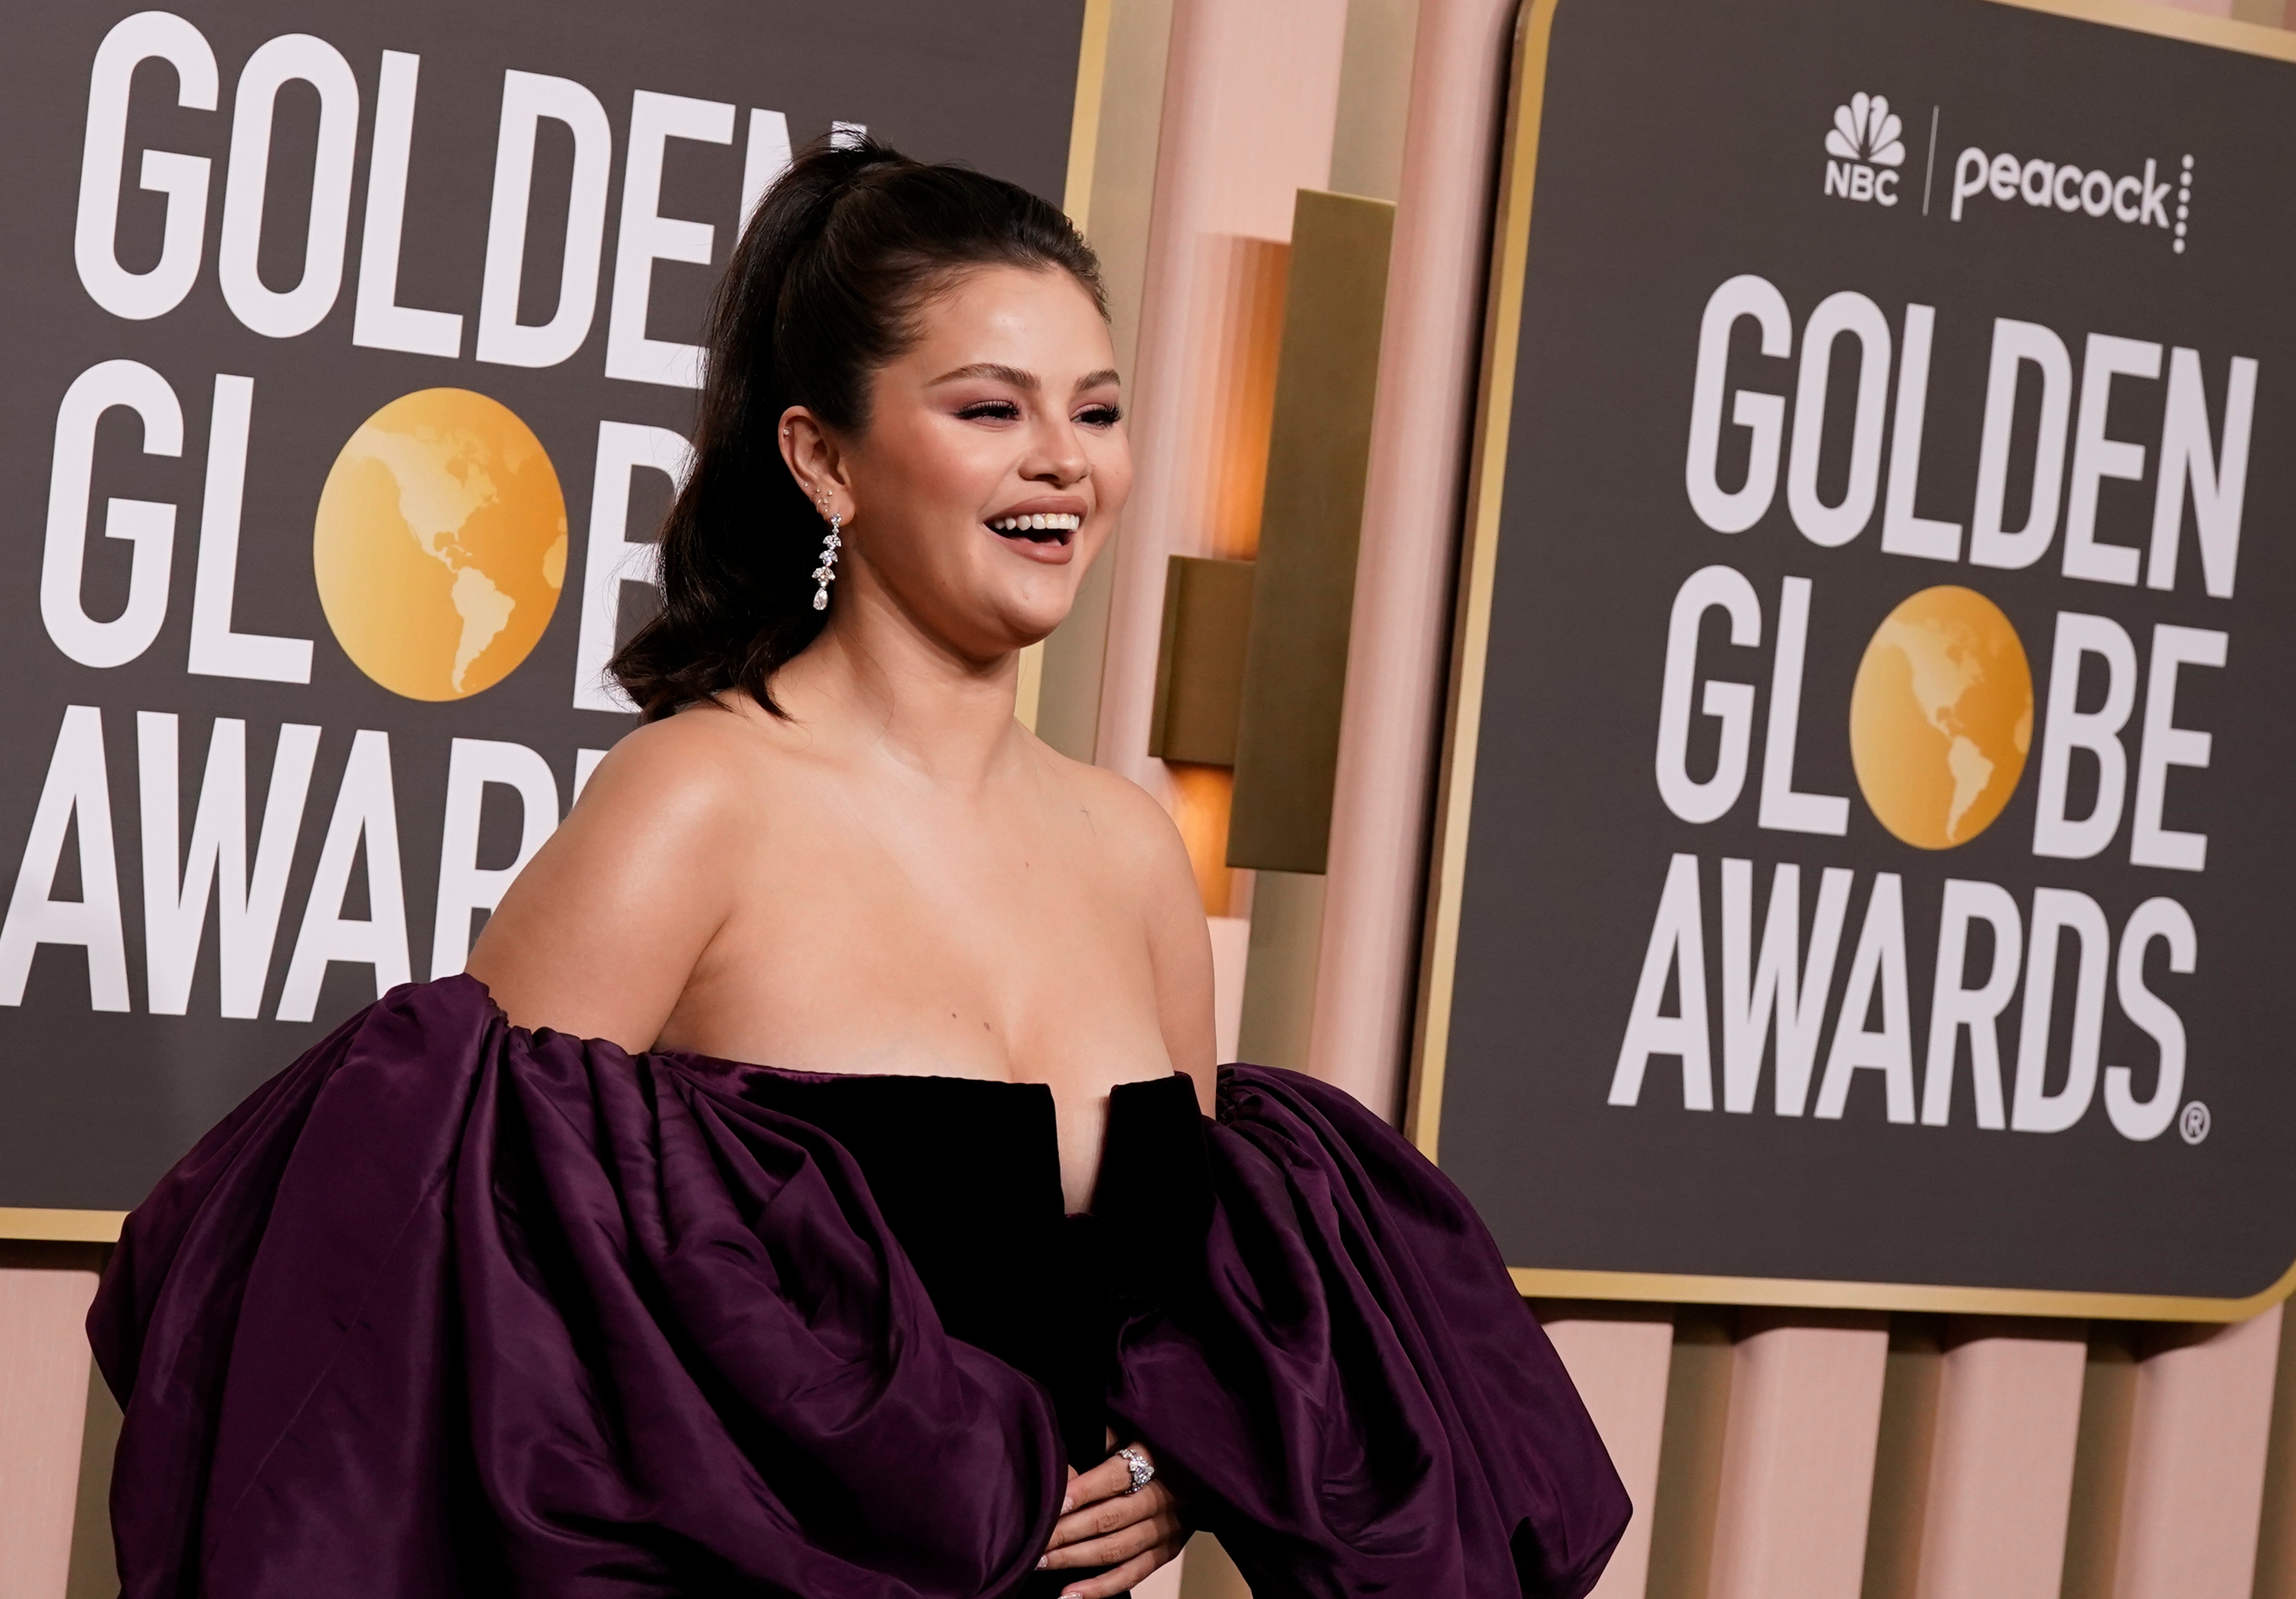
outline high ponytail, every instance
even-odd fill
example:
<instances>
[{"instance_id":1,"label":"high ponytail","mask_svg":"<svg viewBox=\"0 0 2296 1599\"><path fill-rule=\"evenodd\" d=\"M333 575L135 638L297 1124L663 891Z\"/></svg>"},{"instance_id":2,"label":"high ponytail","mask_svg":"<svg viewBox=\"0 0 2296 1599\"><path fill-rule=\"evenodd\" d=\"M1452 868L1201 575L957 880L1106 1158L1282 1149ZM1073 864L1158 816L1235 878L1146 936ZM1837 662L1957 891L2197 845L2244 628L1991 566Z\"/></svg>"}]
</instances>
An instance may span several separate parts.
<instances>
[{"instance_id":1,"label":"high ponytail","mask_svg":"<svg viewBox=\"0 0 2296 1599\"><path fill-rule=\"evenodd\" d=\"M855 435L866 430L872 378L914 342L924 303L956 273L988 265L1069 272L1105 309L1096 257L1058 209L1016 185L953 165L922 165L878 144L841 137L810 144L767 193L733 255L714 300L706 333L707 373L698 408L693 469L666 518L660 537L663 609L615 655L609 669L649 721L730 690L745 692L771 714L782 715L768 690L773 675L816 637L826 618L812 608L812 577L824 529L780 454L775 427L790 406L808 406L829 429Z\"/></svg>"}]
</instances>

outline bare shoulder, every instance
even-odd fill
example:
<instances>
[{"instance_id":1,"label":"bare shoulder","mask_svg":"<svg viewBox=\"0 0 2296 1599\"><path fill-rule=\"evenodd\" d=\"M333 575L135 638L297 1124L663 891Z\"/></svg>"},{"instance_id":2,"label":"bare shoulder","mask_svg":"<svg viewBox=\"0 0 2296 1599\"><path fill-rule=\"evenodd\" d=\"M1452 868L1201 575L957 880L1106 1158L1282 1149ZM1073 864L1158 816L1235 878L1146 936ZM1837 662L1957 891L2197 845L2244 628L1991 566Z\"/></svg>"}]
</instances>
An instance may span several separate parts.
<instances>
[{"instance_id":1,"label":"bare shoulder","mask_svg":"<svg viewBox=\"0 0 2296 1599\"><path fill-rule=\"evenodd\" d=\"M701 956L733 910L732 857L756 839L758 819L772 808L762 801L760 773L773 763L740 715L702 709L632 731L602 761L565 822L515 880L472 950L469 970L488 984L512 1021L613 1039L633 1048L650 1047Z\"/></svg>"},{"instance_id":2,"label":"bare shoulder","mask_svg":"<svg viewBox=\"0 0 2296 1599\"><path fill-rule=\"evenodd\" d=\"M1117 869L1143 873L1151 880L1168 880L1176 867L1184 875L1190 874L1185 849L1177 828L1161 805L1138 784L1116 772L1072 759L1040 743L1039 747L1062 803L1073 807L1086 820L1097 846Z\"/></svg>"},{"instance_id":3,"label":"bare shoulder","mask_svg":"<svg viewBox=\"0 0 2296 1599\"><path fill-rule=\"evenodd\" d=\"M594 771L569 821L570 825L586 814L626 823L660 819L688 826L755 805L758 778L772 763L755 729L741 713L702 706L637 728L616 743Z\"/></svg>"}]
</instances>

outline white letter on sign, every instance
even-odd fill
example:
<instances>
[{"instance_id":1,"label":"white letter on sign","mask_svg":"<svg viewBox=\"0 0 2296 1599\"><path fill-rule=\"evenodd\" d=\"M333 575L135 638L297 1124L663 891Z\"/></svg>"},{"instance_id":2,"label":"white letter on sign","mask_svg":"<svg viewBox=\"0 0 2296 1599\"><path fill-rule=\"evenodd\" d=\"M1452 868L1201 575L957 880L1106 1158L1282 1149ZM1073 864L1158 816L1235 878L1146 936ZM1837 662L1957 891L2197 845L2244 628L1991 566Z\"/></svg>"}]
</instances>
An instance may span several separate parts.
<instances>
[{"instance_id":1,"label":"white letter on sign","mask_svg":"<svg viewBox=\"0 0 2296 1599\"><path fill-rule=\"evenodd\" d=\"M696 346L647 337L653 263L659 259L708 266L713 252L714 229L710 224L659 215L660 183L667 143L671 137L725 145L734 138L734 109L731 104L639 90L634 94L605 360L608 377L691 388L701 387L703 352Z\"/></svg>"},{"instance_id":2,"label":"white letter on sign","mask_svg":"<svg viewBox=\"0 0 2296 1599\"><path fill-rule=\"evenodd\" d=\"M1792 788L1811 586L1808 578L1789 576L1783 580L1780 613L1776 631L1758 825L1767 829L1837 836L1847 832L1848 802L1845 797L1799 791Z\"/></svg>"},{"instance_id":3,"label":"white letter on sign","mask_svg":"<svg viewBox=\"0 0 2296 1599\"><path fill-rule=\"evenodd\" d=\"M359 120L359 90L349 65L333 46L310 35L291 34L270 39L248 59L235 93L232 143L217 255L218 280L226 302L245 327L269 338L293 338L316 327L332 308L340 286ZM288 81L302 81L319 92L320 117L302 273L294 288L275 291L261 281L258 267L277 95Z\"/></svg>"},{"instance_id":4,"label":"white letter on sign","mask_svg":"<svg viewBox=\"0 0 2296 1599\"><path fill-rule=\"evenodd\" d=\"M1964 1029L1969 1034L1977 1126L1997 1131L2005 1127L1997 1021L2016 988L2022 950L2022 919L2013 898L1997 884L1948 879L1942 900L1922 1109L1923 1125L1944 1126L1948 1124L1959 1037ZM1975 989L1964 986L1968 936L1972 922L1988 922L1993 941L1991 965L1985 980Z\"/></svg>"},{"instance_id":5,"label":"white letter on sign","mask_svg":"<svg viewBox=\"0 0 2296 1599\"><path fill-rule=\"evenodd\" d=\"M1847 291L1828 296L1813 312L1803 332L1788 476L1788 499L1795 526L1813 543L1830 548L1854 541L1869 521L1876 496L1891 359L1891 336L1882 311L1867 296ZM1834 343L1845 332L1857 340L1860 354L1848 482L1841 503L1829 507L1820 499L1817 482Z\"/></svg>"},{"instance_id":6,"label":"white letter on sign","mask_svg":"<svg viewBox=\"0 0 2296 1599\"><path fill-rule=\"evenodd\" d=\"M511 70L505 72L476 348L480 361L529 367L548 367L570 358L586 340L594 313L613 139L604 110L590 89L569 79ZM575 152L558 299L550 322L529 325L518 321L537 123L545 118L562 123L573 135Z\"/></svg>"},{"instance_id":7,"label":"white letter on sign","mask_svg":"<svg viewBox=\"0 0 2296 1599\"><path fill-rule=\"evenodd\" d=\"M209 158L146 149L140 163L139 187L168 196L160 258L140 274L121 268L116 255L117 217L124 167L131 79L143 60L164 59L176 70L178 106L211 112L217 106L218 81L215 58L206 40L191 23L169 12L146 10L127 17L113 26L97 49L92 69L75 234L75 261L82 284L97 305L122 319L143 320L160 316L181 302L196 280L201 258L210 166Z\"/></svg>"},{"instance_id":8,"label":"white letter on sign","mask_svg":"<svg viewBox=\"0 0 2296 1599\"><path fill-rule=\"evenodd\" d=\"M1685 821L1703 824L1726 814L1740 795L1745 776L1754 693L1751 684L1710 680L1705 684L1702 709L1721 724L1716 771L1703 782L1693 780L1686 770L1700 625L1707 611L1719 607L1729 615L1731 644L1750 648L1760 644L1759 603L1750 583L1732 568L1714 564L1693 573L1678 591L1670 617L1655 762L1657 786L1669 810Z\"/></svg>"},{"instance_id":9,"label":"white letter on sign","mask_svg":"<svg viewBox=\"0 0 2296 1599\"><path fill-rule=\"evenodd\" d=\"M2052 660L2035 821L2034 854L2059 858L2087 859L2103 851L2117 832L2126 792L2128 758L2119 736L2134 707L2137 671L2135 647L2127 632L2111 619L2064 611L2059 615ZM2089 816L2077 820L2066 816L2070 759L2076 749L2090 752L2098 763L2097 796ZM2104 701L2096 709L2083 711L2077 708L2082 658L2094 654L2105 663L2108 674Z\"/></svg>"},{"instance_id":10,"label":"white letter on sign","mask_svg":"<svg viewBox=\"0 0 2296 1599\"><path fill-rule=\"evenodd\" d=\"M2096 1086L2110 943L2109 925L2094 898L2074 890L2036 889L2030 919L2012 1128L2020 1131L2058 1132L2074 1126L2087 1111ZM2078 977L2069 1062L2064 1086L2054 1095L2045 1092L2060 931L2074 932L2079 945Z\"/></svg>"},{"instance_id":11,"label":"white letter on sign","mask_svg":"<svg viewBox=\"0 0 2296 1599\"><path fill-rule=\"evenodd\" d=\"M2147 586L2165 590L2175 587L2178 545L2188 482L2207 594L2229 599L2234 590L2259 363L2249 357L2233 357L2228 372L2221 455L2212 454L2206 399L2197 352L2181 347L2172 352L2146 578Z\"/></svg>"},{"instance_id":12,"label":"white letter on sign","mask_svg":"<svg viewBox=\"0 0 2296 1599\"><path fill-rule=\"evenodd\" d=\"M2092 332L2087 340L2079 409L2074 430L2074 451L2067 503L2062 570L2066 577L2128 586L2137 583L2140 556L2136 549L2096 541L2095 528L2101 481L2106 478L2136 481L2144 476L2146 452L2141 445L2112 439L2104 435L2112 381L2116 376L2158 379L2161 351L2158 344Z\"/></svg>"},{"instance_id":13,"label":"white letter on sign","mask_svg":"<svg viewBox=\"0 0 2296 1599\"><path fill-rule=\"evenodd\" d=\"M2188 913L2175 900L2158 897L2139 905L2125 924L2118 962L2117 984L2120 1006L2130 1020L2154 1039L2159 1052L2158 1071L2152 1098L2141 1102L2134 1096L2132 1069L2117 1065L2105 1068L2103 1081L2107 1113L2115 1129L2132 1141L2146 1141L2160 1135L2175 1118L2181 1100L2186 1054L2186 1037L2180 1015L2145 987L2144 967L2147 948L2157 939L2169 945L2169 971L2189 975L2196 965L2197 935Z\"/></svg>"},{"instance_id":14,"label":"white letter on sign","mask_svg":"<svg viewBox=\"0 0 2296 1599\"><path fill-rule=\"evenodd\" d=\"M84 666L111 668L135 660L151 645L164 620L168 602L176 507L171 504L116 497L108 500L103 535L132 545L127 603L119 616L101 622L86 615L82 598L97 424L104 413L115 407L131 410L142 420L145 455L175 457L182 455L183 422L179 401L163 376L139 362L111 359L90 368L72 382L59 407L55 430L40 588L41 614L48 634L60 651Z\"/></svg>"},{"instance_id":15,"label":"white letter on sign","mask_svg":"<svg viewBox=\"0 0 2296 1599\"><path fill-rule=\"evenodd\" d=\"M1696 1111L1712 1110L1712 1086L1697 857L1677 853L1672 857L1607 1102L1613 1105L1636 1105L1651 1054L1674 1054L1681 1057L1685 1108ZM1660 1012L1670 972L1676 976L1680 1014L1669 1017Z\"/></svg>"},{"instance_id":16,"label":"white letter on sign","mask_svg":"<svg viewBox=\"0 0 2296 1599\"><path fill-rule=\"evenodd\" d=\"M96 1012L126 1012L129 1000L114 837L100 709L70 705L65 712L0 934L0 1005L20 1005L35 953L40 944L78 945L86 951L90 1005ZM52 897L68 829L77 840L81 900L58 901Z\"/></svg>"},{"instance_id":17,"label":"white letter on sign","mask_svg":"<svg viewBox=\"0 0 2296 1599\"><path fill-rule=\"evenodd\" d=\"M2054 537L2070 404L2070 360L2063 342L2050 328L2002 317L1995 323L1968 556L1972 564L2014 570L2030 566L2040 559ZM2037 369L2041 383L2029 512L2023 527L2013 531L2003 527L2020 373L2028 363Z\"/></svg>"},{"instance_id":18,"label":"white letter on sign","mask_svg":"<svg viewBox=\"0 0 2296 1599\"><path fill-rule=\"evenodd\" d=\"M1800 942L1800 867L1787 863L1775 866L1759 950L1751 952L1751 862L1726 858L1722 863L1722 1024L1726 1111L1746 1114L1753 1110L1766 1039L1775 1023L1776 1062L1774 1104L1778 1116L1802 1115L1829 995L1853 876L1847 868L1830 867L1823 873L1806 964L1797 965Z\"/></svg>"},{"instance_id":19,"label":"white letter on sign","mask_svg":"<svg viewBox=\"0 0 2296 1599\"><path fill-rule=\"evenodd\" d=\"M2160 625L2154 630L2132 819L2130 857L2136 865L2198 872L2205 869L2207 835L2163 827L2168 767L2207 768L2211 758L2212 736L2208 733L2174 726L2175 704L2180 668L2190 665L2222 668L2227 658L2228 636L2221 631Z\"/></svg>"},{"instance_id":20,"label":"white letter on sign","mask_svg":"<svg viewBox=\"0 0 2296 1599\"><path fill-rule=\"evenodd\" d=\"M1709 299L1702 323L1685 472L1687 496L1702 522L1718 532L1736 533L1752 526L1767 510L1775 490L1783 428L1784 401L1781 396L1742 390L1736 393L1731 419L1751 434L1746 480L1737 491L1723 491L1716 477L1732 330L1740 317L1754 317L1760 330L1760 353L1783 359L1792 351L1792 317L1782 295L1768 281L1752 275L1741 275L1723 283Z\"/></svg>"}]
</instances>

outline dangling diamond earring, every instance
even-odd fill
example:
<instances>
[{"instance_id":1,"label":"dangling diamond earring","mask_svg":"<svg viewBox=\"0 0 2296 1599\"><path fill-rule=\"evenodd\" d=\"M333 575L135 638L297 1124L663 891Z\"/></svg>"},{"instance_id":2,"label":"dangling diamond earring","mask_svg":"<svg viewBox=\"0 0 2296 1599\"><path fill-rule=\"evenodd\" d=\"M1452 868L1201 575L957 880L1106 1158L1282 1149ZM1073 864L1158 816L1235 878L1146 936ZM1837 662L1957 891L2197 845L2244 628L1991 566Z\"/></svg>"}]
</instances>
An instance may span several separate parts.
<instances>
[{"instance_id":1,"label":"dangling diamond earring","mask_svg":"<svg viewBox=\"0 0 2296 1599\"><path fill-rule=\"evenodd\" d=\"M835 579L835 567L841 545L840 535L841 518L838 513L831 513L830 527L824 544L819 564L811 574L818 585L811 605L816 611L825 611L829 602L828 586Z\"/></svg>"}]
</instances>

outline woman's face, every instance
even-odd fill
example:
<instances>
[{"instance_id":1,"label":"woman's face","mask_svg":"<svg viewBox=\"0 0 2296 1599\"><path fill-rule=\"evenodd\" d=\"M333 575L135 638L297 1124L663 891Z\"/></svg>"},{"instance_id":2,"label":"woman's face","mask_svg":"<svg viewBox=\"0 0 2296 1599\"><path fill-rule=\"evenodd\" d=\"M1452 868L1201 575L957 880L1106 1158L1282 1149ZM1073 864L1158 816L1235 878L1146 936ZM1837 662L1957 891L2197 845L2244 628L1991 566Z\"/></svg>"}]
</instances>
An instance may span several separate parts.
<instances>
[{"instance_id":1,"label":"woman's face","mask_svg":"<svg viewBox=\"0 0 2296 1599\"><path fill-rule=\"evenodd\" d=\"M861 436L824 439L821 481L849 526L835 599L853 605L884 598L967 659L987 660L1041 639L1068 614L1087 566L1106 540L1131 486L1131 463L1108 328L1086 290L1064 271L991 267L966 273L922 308L922 337L874 378L867 422Z\"/></svg>"}]
</instances>

